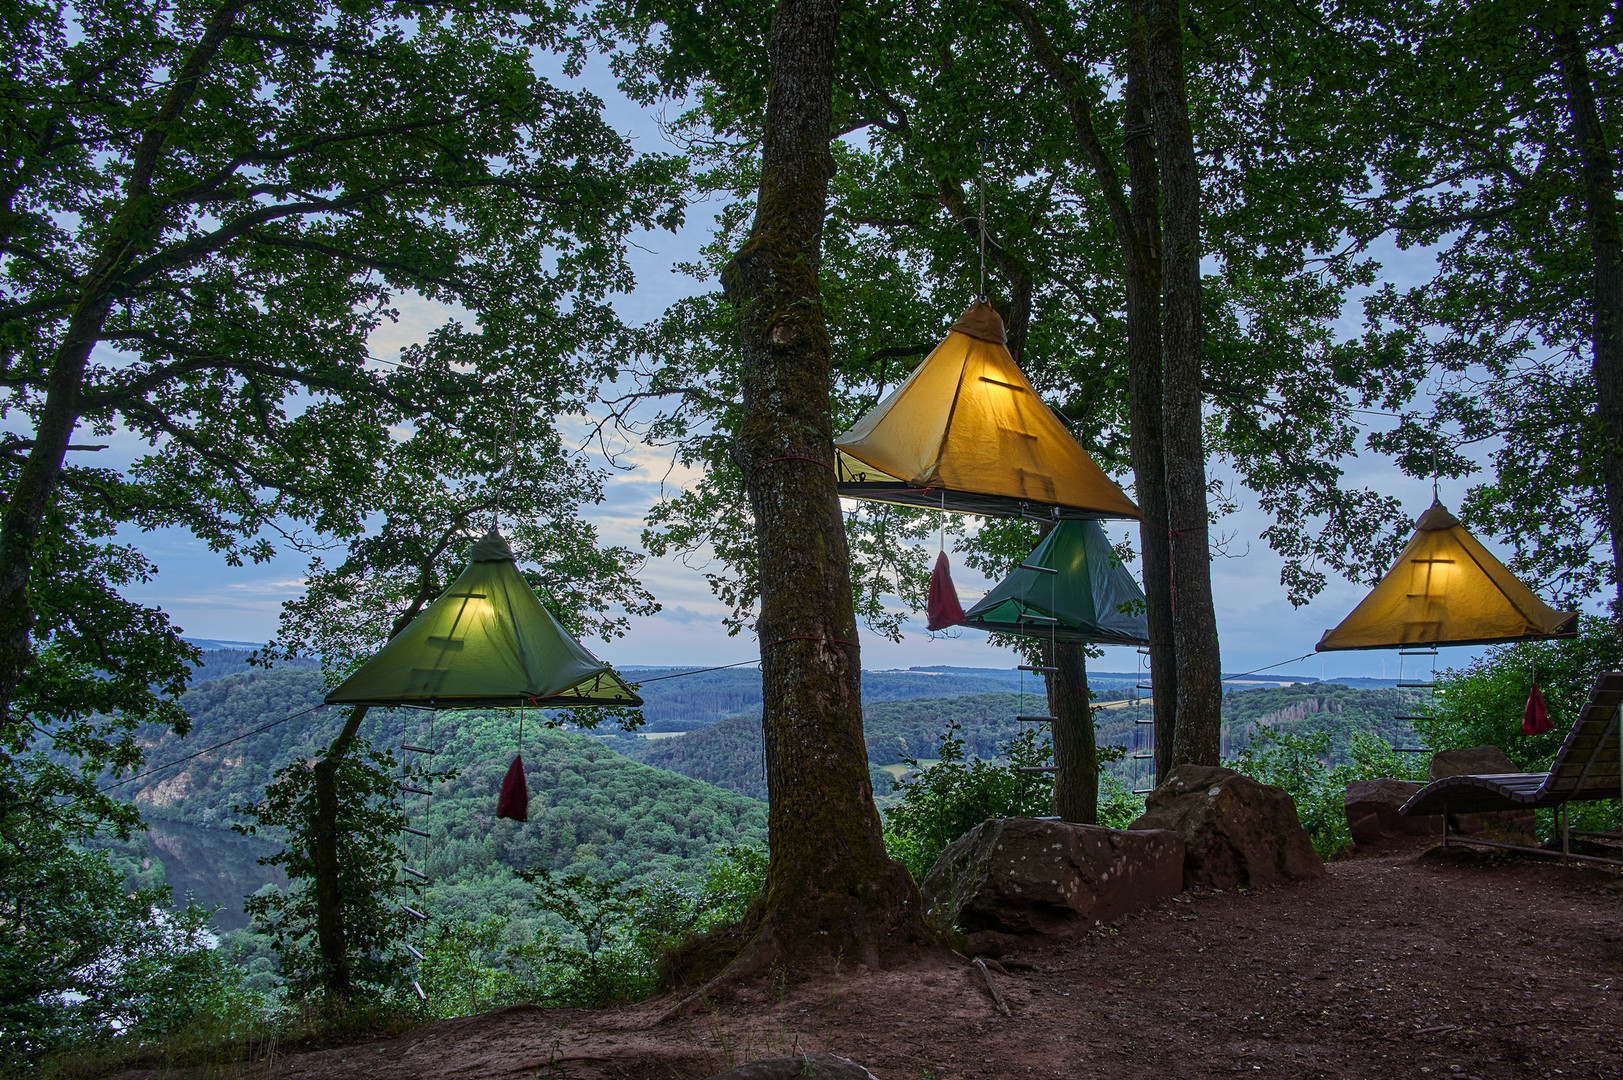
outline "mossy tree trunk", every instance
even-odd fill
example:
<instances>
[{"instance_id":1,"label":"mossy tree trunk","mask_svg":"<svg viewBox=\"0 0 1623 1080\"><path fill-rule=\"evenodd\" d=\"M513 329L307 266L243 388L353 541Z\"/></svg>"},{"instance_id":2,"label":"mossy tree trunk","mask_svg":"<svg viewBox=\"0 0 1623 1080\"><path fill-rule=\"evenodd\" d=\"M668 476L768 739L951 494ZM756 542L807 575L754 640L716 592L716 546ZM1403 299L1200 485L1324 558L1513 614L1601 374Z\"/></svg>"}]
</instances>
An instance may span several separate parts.
<instances>
[{"instance_id":1,"label":"mossy tree trunk","mask_svg":"<svg viewBox=\"0 0 1623 1080\"><path fill-rule=\"evenodd\" d=\"M1022 28L1035 59L1060 88L1077 142L1100 188L1123 259L1128 357L1129 418L1136 499L1144 516L1140 531L1152 671L1157 775L1168 772L1176 725L1177 666L1172 625L1171 578L1162 410L1161 248L1158 162L1152 138L1143 0L1135 0L1127 29L1126 123L1124 134L1127 187L1096 126L1092 105L1093 86L1062 57L1034 8L1023 0L999 0Z\"/></svg>"},{"instance_id":2,"label":"mossy tree trunk","mask_svg":"<svg viewBox=\"0 0 1623 1080\"><path fill-rule=\"evenodd\" d=\"M310 824L309 845L316 905L316 932L318 951L323 961L323 985L329 996L341 1000L349 995L351 984L346 918L340 880L337 774L340 764L352 748L361 724L369 710L368 705L353 706L344 726L312 769L315 803ZM409 605L394 618L389 636L391 640L406 628L445 587L434 569L447 548L462 533L472 515L485 509L478 505L454 517L434 545L425 550L420 565L417 592Z\"/></svg>"},{"instance_id":3,"label":"mossy tree trunk","mask_svg":"<svg viewBox=\"0 0 1623 1080\"><path fill-rule=\"evenodd\" d=\"M1162 397L1168 528L1170 536L1172 625L1177 667L1176 727L1172 749L1173 764L1217 765L1221 750L1221 674L1211 581L1202 423L1203 377L1200 248L1200 179L1188 109L1184 72L1183 29L1179 0L1146 0L1147 62L1148 87L1159 162L1162 231Z\"/></svg>"},{"instance_id":4,"label":"mossy tree trunk","mask_svg":"<svg viewBox=\"0 0 1623 1080\"><path fill-rule=\"evenodd\" d=\"M1592 373L1597 395L1596 417L1604 434L1602 442L1602 468L1617 587L1617 615L1623 620L1623 231L1618 216L1614 158L1605 136L1586 49L1569 29L1558 36L1560 70L1583 184L1591 255Z\"/></svg>"},{"instance_id":5,"label":"mossy tree trunk","mask_svg":"<svg viewBox=\"0 0 1623 1080\"><path fill-rule=\"evenodd\" d=\"M1170 774L1177 727L1178 669L1173 627L1172 582L1164 439L1161 325L1161 239L1159 175L1148 86L1146 26L1142 0L1135 0L1128 27L1124 146L1130 192L1128 215L1133 252L1126 277L1126 311L1129 363L1129 411L1135 494L1144 517L1140 530L1150 655L1155 774L1158 780Z\"/></svg>"},{"instance_id":6,"label":"mossy tree trunk","mask_svg":"<svg viewBox=\"0 0 1623 1080\"><path fill-rule=\"evenodd\" d=\"M830 407L830 346L820 303L817 274L831 165L833 59L839 0L781 0L773 16L769 41L770 71L757 211L748 241L723 272L724 291L738 318L742 339L743 416L734 447L754 516L758 551L764 735L769 801L769 863L766 887L745 928L750 940L733 966L736 975L776 962L841 957L873 966L888 943L923 938L917 890L906 870L886 855L872 793L862 729L859 654L846 537L835 484Z\"/></svg>"},{"instance_id":7,"label":"mossy tree trunk","mask_svg":"<svg viewBox=\"0 0 1623 1080\"><path fill-rule=\"evenodd\" d=\"M1085 824L1096 824L1099 780L1096 737L1085 663L1087 646L1077 643L1058 643L1054 649L1053 666L1059 671L1047 674L1054 760L1056 768L1052 811L1064 821Z\"/></svg>"}]
</instances>

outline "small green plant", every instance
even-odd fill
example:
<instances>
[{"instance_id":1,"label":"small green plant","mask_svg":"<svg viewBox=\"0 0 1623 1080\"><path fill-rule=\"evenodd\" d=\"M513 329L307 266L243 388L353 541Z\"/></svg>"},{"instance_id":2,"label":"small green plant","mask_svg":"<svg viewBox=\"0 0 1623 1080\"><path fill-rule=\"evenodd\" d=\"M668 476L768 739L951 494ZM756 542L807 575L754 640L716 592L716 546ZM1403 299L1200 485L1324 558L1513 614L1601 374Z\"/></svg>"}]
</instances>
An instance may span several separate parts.
<instances>
[{"instance_id":1,"label":"small green plant","mask_svg":"<svg viewBox=\"0 0 1623 1080\"><path fill-rule=\"evenodd\" d=\"M995 762L966 758L960 725L952 722L941 735L937 752L939 763L923 770L915 759L903 759L911 772L897 785L898 799L885 813L885 840L891 856L906 865L916 880L922 880L945 848L954 840L989 818L1044 815L1051 812L1053 781L1049 774L1019 773L1020 768L1050 764L1051 748L1031 728L1019 733L1001 747L1002 757Z\"/></svg>"},{"instance_id":2,"label":"small green plant","mask_svg":"<svg viewBox=\"0 0 1623 1080\"><path fill-rule=\"evenodd\" d=\"M548 976L542 993L548 1002L564 1005L598 1006L640 999L653 991L656 976L648 939L664 936L643 919L649 892L643 888L627 887L621 879L598 881L584 875L562 875L540 867L519 872L521 877L535 888L534 906L557 917L565 927L563 933L548 937L542 948Z\"/></svg>"}]
</instances>

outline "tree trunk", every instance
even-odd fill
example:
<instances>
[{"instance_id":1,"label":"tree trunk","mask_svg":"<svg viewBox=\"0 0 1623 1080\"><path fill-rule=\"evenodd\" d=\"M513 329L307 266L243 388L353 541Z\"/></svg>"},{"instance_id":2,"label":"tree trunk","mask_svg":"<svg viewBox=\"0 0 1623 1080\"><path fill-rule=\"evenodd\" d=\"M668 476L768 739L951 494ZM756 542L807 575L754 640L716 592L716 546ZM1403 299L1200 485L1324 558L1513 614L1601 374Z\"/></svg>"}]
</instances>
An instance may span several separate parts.
<instances>
[{"instance_id":1,"label":"tree trunk","mask_svg":"<svg viewBox=\"0 0 1623 1080\"><path fill-rule=\"evenodd\" d=\"M166 99L143 133L131 157L123 202L107 227L106 238L84 276L63 340L52 357L44 402L37 419L32 448L0 518L0 719L8 717L18 682L31 654L30 636L33 620L28 591L37 534L61 471L67 447L78 420L84 372L111 308L114 290L125 270L138 253L138 238L149 226L152 176L175 123L196 98L203 79L247 0L227 0L210 16L205 31L176 74Z\"/></svg>"},{"instance_id":2,"label":"tree trunk","mask_svg":"<svg viewBox=\"0 0 1623 1080\"><path fill-rule=\"evenodd\" d=\"M1602 460L1608 523L1611 534L1617 594L1616 615L1623 619L1623 234L1619 222L1613 156L1602 127L1586 50L1568 30L1559 39L1560 66L1583 180L1592 262L1592 371L1597 393L1597 418L1603 431Z\"/></svg>"},{"instance_id":3,"label":"tree trunk","mask_svg":"<svg viewBox=\"0 0 1623 1080\"><path fill-rule=\"evenodd\" d=\"M1200 185L1183 70L1183 32L1179 0L1146 0L1147 76L1160 168L1162 207L1163 430L1166 465L1167 525L1170 534L1173 638L1178 668L1176 720L1172 753L1173 764L1218 764L1221 747L1221 676L1211 584L1202 418L1202 354L1200 239Z\"/></svg>"},{"instance_id":4,"label":"tree trunk","mask_svg":"<svg viewBox=\"0 0 1623 1080\"><path fill-rule=\"evenodd\" d=\"M1052 811L1064 821L1085 824L1097 824L1098 776L1097 745L1085 663L1086 645L1060 642L1054 650L1053 665L1060 671L1048 675L1048 697L1052 718L1052 743L1056 769Z\"/></svg>"},{"instance_id":5,"label":"tree trunk","mask_svg":"<svg viewBox=\"0 0 1623 1080\"><path fill-rule=\"evenodd\" d=\"M361 705L353 707L344 727L312 770L315 795L315 813L312 821L310 854L316 903L316 929L318 949L323 961L323 984L329 995L339 998L348 997L351 977L345 930L345 915L339 879L340 871L338 849L336 770L348 752L369 707Z\"/></svg>"},{"instance_id":6,"label":"tree trunk","mask_svg":"<svg viewBox=\"0 0 1623 1080\"><path fill-rule=\"evenodd\" d=\"M1066 821L1093 824L1097 821L1098 768L1096 734L1086 673L1084 644L1055 643L1050 660L1057 671L1044 673L1048 702L1055 767L1054 813ZM1001 246L994 261L1010 286L1010 318L1006 332L1008 346L1017 366L1020 362L1029 327L1033 286L1032 275L1024 262ZM1039 535L1046 537L1053 525L1044 524Z\"/></svg>"},{"instance_id":7,"label":"tree trunk","mask_svg":"<svg viewBox=\"0 0 1623 1080\"><path fill-rule=\"evenodd\" d=\"M830 406L830 346L820 304L817 269L832 161L830 153L834 40L840 0L781 0L774 13L769 40L770 73L757 212L748 241L723 272L724 293L738 316L743 346L743 417L734 447L754 516L758 550L764 735L769 803L769 862L765 894L752 911L749 941L731 969L736 975L756 971L776 961L838 956L874 966L885 944L923 938L918 891L904 867L887 857L873 800L862 730L859 654L844 524L835 487Z\"/></svg>"},{"instance_id":8,"label":"tree trunk","mask_svg":"<svg viewBox=\"0 0 1623 1080\"><path fill-rule=\"evenodd\" d=\"M1155 777L1159 780L1170 773L1177 726L1178 668L1174 641L1163 416L1161 324L1161 237L1158 168L1148 87L1146 26L1142 0L1134 0L1129 21L1126 70L1124 144L1130 190L1130 219L1136 257L1128 263L1126 277L1126 315L1129 357L1129 412L1135 493L1144 517L1140 530L1150 655Z\"/></svg>"},{"instance_id":9,"label":"tree trunk","mask_svg":"<svg viewBox=\"0 0 1623 1080\"><path fill-rule=\"evenodd\" d=\"M1088 88L1057 51L1033 8L1023 0L999 0L1021 25L1037 61L1059 86L1079 144L1100 186L1123 257L1129 373L1129 418L1136 499L1144 516L1140 530L1152 670L1156 774L1168 772L1176 727L1177 672L1171 614L1170 557L1162 419L1161 270L1158 164L1150 135L1151 120L1147 87L1143 0L1135 0L1128 31L1125 147L1131 195L1124 191L1121 177L1094 126Z\"/></svg>"}]
</instances>

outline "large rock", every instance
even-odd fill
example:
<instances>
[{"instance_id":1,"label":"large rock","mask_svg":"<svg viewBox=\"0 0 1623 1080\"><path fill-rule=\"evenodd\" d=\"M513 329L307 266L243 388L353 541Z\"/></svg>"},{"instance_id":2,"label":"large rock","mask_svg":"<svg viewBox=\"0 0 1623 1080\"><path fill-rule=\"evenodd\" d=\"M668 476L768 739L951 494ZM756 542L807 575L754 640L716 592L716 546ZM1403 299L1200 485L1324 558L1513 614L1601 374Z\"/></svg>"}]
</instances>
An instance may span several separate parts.
<instances>
[{"instance_id":1,"label":"large rock","mask_svg":"<svg viewBox=\"0 0 1623 1080\"><path fill-rule=\"evenodd\" d=\"M711 1076L708 1080L829 1080L878 1080L869 1070L845 1058L826 1053L788 1056L751 1061L724 1072Z\"/></svg>"},{"instance_id":2,"label":"large rock","mask_svg":"<svg viewBox=\"0 0 1623 1080\"><path fill-rule=\"evenodd\" d=\"M1063 935L1080 931L1182 891L1183 844L1175 834L1159 831L1127 832L1103 827L1025 818L989 819L948 846L920 887L927 909L935 909L967 933L967 948L984 953L1011 946L1017 937L1034 934Z\"/></svg>"},{"instance_id":3,"label":"large rock","mask_svg":"<svg viewBox=\"0 0 1623 1080\"><path fill-rule=\"evenodd\" d=\"M1346 786L1344 794L1345 815L1352 838L1357 844L1368 845L1393 837L1440 835L1442 831L1442 817L1401 816L1398 810L1425 785L1418 782L1381 778L1356 781Z\"/></svg>"},{"instance_id":4,"label":"large rock","mask_svg":"<svg viewBox=\"0 0 1623 1080\"><path fill-rule=\"evenodd\" d=\"M1472 814L1450 814L1450 829L1462 835L1477 836L1496 842L1532 846L1538 843L1534 810L1528 809ZM1428 771L1431 780L1458 775L1516 774L1524 772L1497 745L1482 746L1440 751L1432 757ZM1437 823L1437 832L1441 832L1441 815L1429 819Z\"/></svg>"},{"instance_id":5,"label":"large rock","mask_svg":"<svg viewBox=\"0 0 1623 1080\"><path fill-rule=\"evenodd\" d=\"M1441 751L1433 755L1428 770L1429 779L1434 781L1448 776L1517 773L1523 772L1498 746L1489 745Z\"/></svg>"},{"instance_id":6,"label":"large rock","mask_svg":"<svg viewBox=\"0 0 1623 1080\"><path fill-rule=\"evenodd\" d=\"M1146 813L1130 825L1129 830L1171 830L1184 841L1184 887L1226 888L1259 886L1322 877L1326 872L1297 816L1293 799L1283 788L1263 784L1224 767L1181 765L1146 798Z\"/></svg>"}]
</instances>

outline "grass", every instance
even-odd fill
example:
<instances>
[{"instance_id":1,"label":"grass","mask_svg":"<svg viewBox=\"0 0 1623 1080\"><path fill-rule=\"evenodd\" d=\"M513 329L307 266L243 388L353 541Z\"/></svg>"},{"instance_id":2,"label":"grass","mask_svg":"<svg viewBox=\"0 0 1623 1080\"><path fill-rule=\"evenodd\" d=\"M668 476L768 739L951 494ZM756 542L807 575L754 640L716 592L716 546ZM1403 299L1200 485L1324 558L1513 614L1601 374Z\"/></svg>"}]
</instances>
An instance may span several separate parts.
<instances>
[{"instance_id":1,"label":"grass","mask_svg":"<svg viewBox=\"0 0 1623 1080\"><path fill-rule=\"evenodd\" d=\"M77 1080L109 1076L129 1069L186 1070L189 1080L235 1080L252 1072L257 1074L274 1064L283 1046L346 1041L360 1035L397 1036L430 1019L413 1002L356 1004L333 1016L314 1006L289 1010L277 1016L251 1015L216 1017L163 1037L110 1037L98 1042L76 1044L64 1054L38 1062L38 1070L28 1074L43 1080Z\"/></svg>"}]
</instances>

